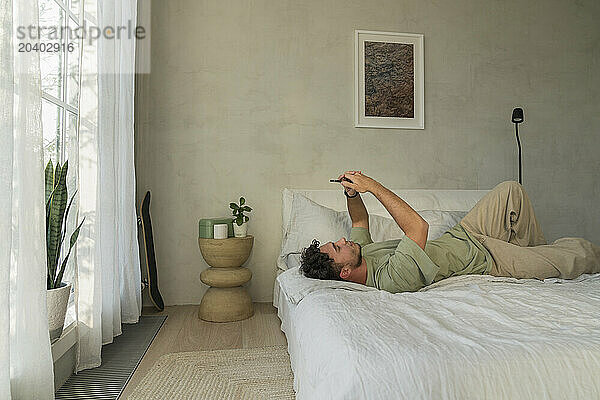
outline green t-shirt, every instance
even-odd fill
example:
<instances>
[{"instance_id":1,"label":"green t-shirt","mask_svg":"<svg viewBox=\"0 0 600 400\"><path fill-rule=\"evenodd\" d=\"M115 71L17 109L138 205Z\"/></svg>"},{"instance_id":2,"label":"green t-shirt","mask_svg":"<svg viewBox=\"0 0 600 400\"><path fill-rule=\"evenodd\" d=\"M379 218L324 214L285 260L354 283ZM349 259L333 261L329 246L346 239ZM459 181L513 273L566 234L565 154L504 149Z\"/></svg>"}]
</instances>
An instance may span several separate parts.
<instances>
[{"instance_id":1,"label":"green t-shirt","mask_svg":"<svg viewBox=\"0 0 600 400\"><path fill-rule=\"evenodd\" d=\"M394 293L409 291L416 291L430 284L451 276L473 274L484 274L489 273L493 262L490 253L480 242L469 234L461 225L457 224L439 238L426 242L425 250L421 249L413 240L406 236L402 239L373 243L368 229L357 227L351 229L350 240L360 244L362 248L362 256L366 259L367 269L367 278L366 285Z\"/></svg>"}]
</instances>

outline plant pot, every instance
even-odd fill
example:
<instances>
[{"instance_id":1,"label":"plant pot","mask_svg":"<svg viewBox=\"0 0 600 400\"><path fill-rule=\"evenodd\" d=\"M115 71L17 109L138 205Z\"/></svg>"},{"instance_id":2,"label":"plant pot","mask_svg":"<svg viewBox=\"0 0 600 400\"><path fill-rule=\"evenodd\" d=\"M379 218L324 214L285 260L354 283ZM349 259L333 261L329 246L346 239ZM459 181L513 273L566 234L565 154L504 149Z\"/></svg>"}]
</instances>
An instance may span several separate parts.
<instances>
[{"instance_id":1,"label":"plant pot","mask_svg":"<svg viewBox=\"0 0 600 400\"><path fill-rule=\"evenodd\" d=\"M71 287L73 285L62 282L59 288L51 289L47 290L47 313L50 338L51 342L55 341L61 336L64 324Z\"/></svg>"},{"instance_id":2,"label":"plant pot","mask_svg":"<svg viewBox=\"0 0 600 400\"><path fill-rule=\"evenodd\" d=\"M235 221L233 224L234 232L234 236L237 237L245 237L247 236L247 232L248 224L249 223L245 222L240 226Z\"/></svg>"}]
</instances>

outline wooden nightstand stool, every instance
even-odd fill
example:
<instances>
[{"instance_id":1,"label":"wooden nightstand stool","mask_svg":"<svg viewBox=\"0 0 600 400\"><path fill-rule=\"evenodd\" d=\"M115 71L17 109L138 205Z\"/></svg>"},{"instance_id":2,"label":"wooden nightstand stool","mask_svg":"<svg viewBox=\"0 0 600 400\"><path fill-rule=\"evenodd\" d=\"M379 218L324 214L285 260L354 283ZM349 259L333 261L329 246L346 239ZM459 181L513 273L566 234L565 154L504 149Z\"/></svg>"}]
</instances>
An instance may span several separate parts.
<instances>
[{"instance_id":1,"label":"wooden nightstand stool","mask_svg":"<svg viewBox=\"0 0 600 400\"><path fill-rule=\"evenodd\" d=\"M250 281L252 274L248 268L241 267L249 257L253 245L254 237L250 235L242 238L232 237L225 239L215 239L199 238L198 242L203 258L211 268L201 272L200 280L207 285L211 286L204 295L201 302L198 315L201 320L216 322L228 322L241 320L251 317L254 312L251 298L242 285Z\"/></svg>"}]
</instances>

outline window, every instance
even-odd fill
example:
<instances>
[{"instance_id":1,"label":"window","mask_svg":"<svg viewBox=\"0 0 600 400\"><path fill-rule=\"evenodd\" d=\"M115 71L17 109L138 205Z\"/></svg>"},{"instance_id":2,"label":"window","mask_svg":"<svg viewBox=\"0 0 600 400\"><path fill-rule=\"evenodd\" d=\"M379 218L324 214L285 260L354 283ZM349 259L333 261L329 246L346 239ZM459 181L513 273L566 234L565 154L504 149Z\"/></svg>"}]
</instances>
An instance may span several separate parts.
<instances>
[{"instance_id":1,"label":"window","mask_svg":"<svg viewBox=\"0 0 600 400\"><path fill-rule=\"evenodd\" d=\"M42 120L44 144L44 159L46 164L50 158L55 164L58 160L62 163L68 159L69 148L77 143L79 115L80 70L81 54L81 39L77 39L73 33L81 24L81 6L82 0L39 0L39 29L40 61L42 96Z\"/></svg>"},{"instance_id":2,"label":"window","mask_svg":"<svg viewBox=\"0 0 600 400\"><path fill-rule=\"evenodd\" d=\"M42 120L44 155L44 167L50 158L55 165L58 160L62 163L69 159L69 155L74 146L78 146L79 101L81 74L82 40L75 35L76 31L81 25L81 6L84 0L39 0L39 22L37 36L39 45L42 97ZM70 167L67 182L69 197L75 192L77 175ZM71 296L65 322L65 328L75 321L75 310L72 296ZM64 280L74 283L74 273L73 262L69 261L63 277ZM68 217L68 238L76 223L77 213L71 210ZM68 246L64 246L62 256L64 257ZM73 255L69 258L73 261Z\"/></svg>"}]
</instances>

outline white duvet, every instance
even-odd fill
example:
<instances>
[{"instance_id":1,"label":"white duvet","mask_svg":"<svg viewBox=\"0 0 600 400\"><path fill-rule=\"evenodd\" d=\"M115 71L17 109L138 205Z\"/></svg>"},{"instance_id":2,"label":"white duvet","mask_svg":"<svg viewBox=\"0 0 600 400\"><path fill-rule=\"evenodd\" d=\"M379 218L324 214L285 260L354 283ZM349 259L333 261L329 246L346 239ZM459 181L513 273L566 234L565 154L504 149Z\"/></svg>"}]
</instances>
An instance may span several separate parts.
<instances>
[{"instance_id":1,"label":"white duvet","mask_svg":"<svg viewBox=\"0 0 600 400\"><path fill-rule=\"evenodd\" d=\"M349 287L308 289L287 285L291 298L295 296L292 328L294 344L293 364L298 399L600 399L600 273L569 281L555 279L542 281L482 276L465 276L446 279L419 292L392 294L378 290L356 291ZM286 276L292 276L290 270L277 278L284 293Z\"/></svg>"}]
</instances>

